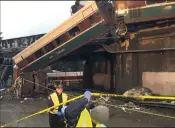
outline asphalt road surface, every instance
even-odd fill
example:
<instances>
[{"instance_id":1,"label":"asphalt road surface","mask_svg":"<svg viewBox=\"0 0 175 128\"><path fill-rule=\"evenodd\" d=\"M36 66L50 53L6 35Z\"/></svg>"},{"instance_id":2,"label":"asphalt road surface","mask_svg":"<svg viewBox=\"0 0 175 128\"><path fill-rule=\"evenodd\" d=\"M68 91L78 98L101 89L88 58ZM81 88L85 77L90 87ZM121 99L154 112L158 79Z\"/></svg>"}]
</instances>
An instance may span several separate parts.
<instances>
[{"instance_id":1,"label":"asphalt road surface","mask_svg":"<svg viewBox=\"0 0 175 128\"><path fill-rule=\"evenodd\" d=\"M113 127L175 127L175 119L172 119L161 117L150 115L145 114L131 111L124 111L120 109L116 108L109 107L110 109L110 118L107 124L105 124L105 125ZM3 98L3 99L0 100L0 125L4 125L5 124L16 120L20 118L34 113L47 107L47 103L46 98L29 99L25 100L24 99L20 100L16 99L10 99L11 95L7 94L5 94ZM48 115L49 114L45 113L44 114L38 115L19 122L11 125L9 126L16 127L49 127L48 120ZM172 116L174 115L175 117L175 113L173 110L161 109L155 109L154 112L161 113L165 113Z\"/></svg>"}]
</instances>

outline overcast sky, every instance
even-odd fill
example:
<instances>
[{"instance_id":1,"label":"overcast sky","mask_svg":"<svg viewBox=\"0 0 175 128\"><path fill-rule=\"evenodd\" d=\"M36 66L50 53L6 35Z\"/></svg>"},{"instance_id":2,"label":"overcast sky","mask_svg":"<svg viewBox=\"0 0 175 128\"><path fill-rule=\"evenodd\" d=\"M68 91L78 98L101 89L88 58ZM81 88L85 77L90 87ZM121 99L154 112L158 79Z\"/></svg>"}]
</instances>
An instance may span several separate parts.
<instances>
[{"instance_id":1,"label":"overcast sky","mask_svg":"<svg viewBox=\"0 0 175 128\"><path fill-rule=\"evenodd\" d=\"M74 1L0 1L1 3L1 30L3 39L15 38L17 37L33 35L38 34L46 33L58 26L59 24L63 22L71 16L70 12L70 8L74 3Z\"/></svg>"}]
</instances>

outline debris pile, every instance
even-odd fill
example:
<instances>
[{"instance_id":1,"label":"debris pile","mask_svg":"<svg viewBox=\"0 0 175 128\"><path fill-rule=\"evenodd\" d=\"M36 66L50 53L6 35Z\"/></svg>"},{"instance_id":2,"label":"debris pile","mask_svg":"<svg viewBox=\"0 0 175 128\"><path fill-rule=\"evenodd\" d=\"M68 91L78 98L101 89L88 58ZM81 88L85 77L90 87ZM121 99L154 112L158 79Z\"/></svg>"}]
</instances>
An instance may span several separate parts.
<instances>
[{"instance_id":1,"label":"debris pile","mask_svg":"<svg viewBox=\"0 0 175 128\"><path fill-rule=\"evenodd\" d=\"M172 101L171 104L175 104L175 101Z\"/></svg>"},{"instance_id":2,"label":"debris pile","mask_svg":"<svg viewBox=\"0 0 175 128\"><path fill-rule=\"evenodd\" d=\"M160 101L160 103L171 104L175 105L175 101Z\"/></svg>"},{"instance_id":3,"label":"debris pile","mask_svg":"<svg viewBox=\"0 0 175 128\"><path fill-rule=\"evenodd\" d=\"M123 95L126 96L151 96L152 95L152 91L148 88L140 87L138 88L134 88L125 92Z\"/></svg>"},{"instance_id":4,"label":"debris pile","mask_svg":"<svg viewBox=\"0 0 175 128\"><path fill-rule=\"evenodd\" d=\"M121 106L124 106L122 107L133 109L140 110L140 107L136 105L132 102L129 102L125 104Z\"/></svg>"}]
</instances>

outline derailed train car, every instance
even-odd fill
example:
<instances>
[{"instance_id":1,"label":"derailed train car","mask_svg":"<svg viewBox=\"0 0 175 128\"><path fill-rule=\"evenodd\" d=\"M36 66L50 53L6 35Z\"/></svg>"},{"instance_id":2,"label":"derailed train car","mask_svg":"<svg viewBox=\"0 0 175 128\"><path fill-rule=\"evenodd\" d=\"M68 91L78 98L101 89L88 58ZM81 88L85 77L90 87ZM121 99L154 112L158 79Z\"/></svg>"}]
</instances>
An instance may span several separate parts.
<instances>
[{"instance_id":1,"label":"derailed train car","mask_svg":"<svg viewBox=\"0 0 175 128\"><path fill-rule=\"evenodd\" d=\"M25 49L18 54L14 57L13 58L15 66L16 67L18 67L18 71L29 72L44 67L63 56L89 42L93 39L101 36L105 34L108 30L108 29L105 25L103 19L99 13L96 5L95 2L92 2L87 5L75 14L73 15L66 21L50 32L45 35L41 38Z\"/></svg>"},{"instance_id":2,"label":"derailed train car","mask_svg":"<svg viewBox=\"0 0 175 128\"><path fill-rule=\"evenodd\" d=\"M25 49L14 57L13 58L15 66L18 67L18 72L22 71L23 72L30 72L46 66L58 59L62 57L84 45L88 43L92 40L103 36L108 33L110 28L106 26L105 21L104 22L105 17L101 15L97 6L95 2L89 2L86 6L73 15L66 21L50 32L45 35L41 38ZM171 19L175 18L175 2L172 0L164 0L152 1L152 3L148 0L144 1L119 1L115 2L115 14L124 16L124 20L127 25L135 26L137 24L147 22L167 19Z\"/></svg>"}]
</instances>

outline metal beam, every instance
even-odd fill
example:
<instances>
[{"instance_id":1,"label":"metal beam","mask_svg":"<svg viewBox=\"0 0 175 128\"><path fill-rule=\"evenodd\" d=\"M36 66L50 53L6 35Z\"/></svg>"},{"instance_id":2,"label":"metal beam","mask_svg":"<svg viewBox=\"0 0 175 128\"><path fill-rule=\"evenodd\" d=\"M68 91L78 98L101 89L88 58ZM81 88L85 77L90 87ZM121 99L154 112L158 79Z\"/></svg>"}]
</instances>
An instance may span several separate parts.
<instances>
[{"instance_id":1,"label":"metal beam","mask_svg":"<svg viewBox=\"0 0 175 128\"><path fill-rule=\"evenodd\" d=\"M21 48L23 49L27 47L31 44L33 43L44 35L45 34L37 34L39 35L35 35L23 37L9 39L1 40L0 43L0 50L4 50L8 49L6 50L16 48Z\"/></svg>"}]
</instances>

